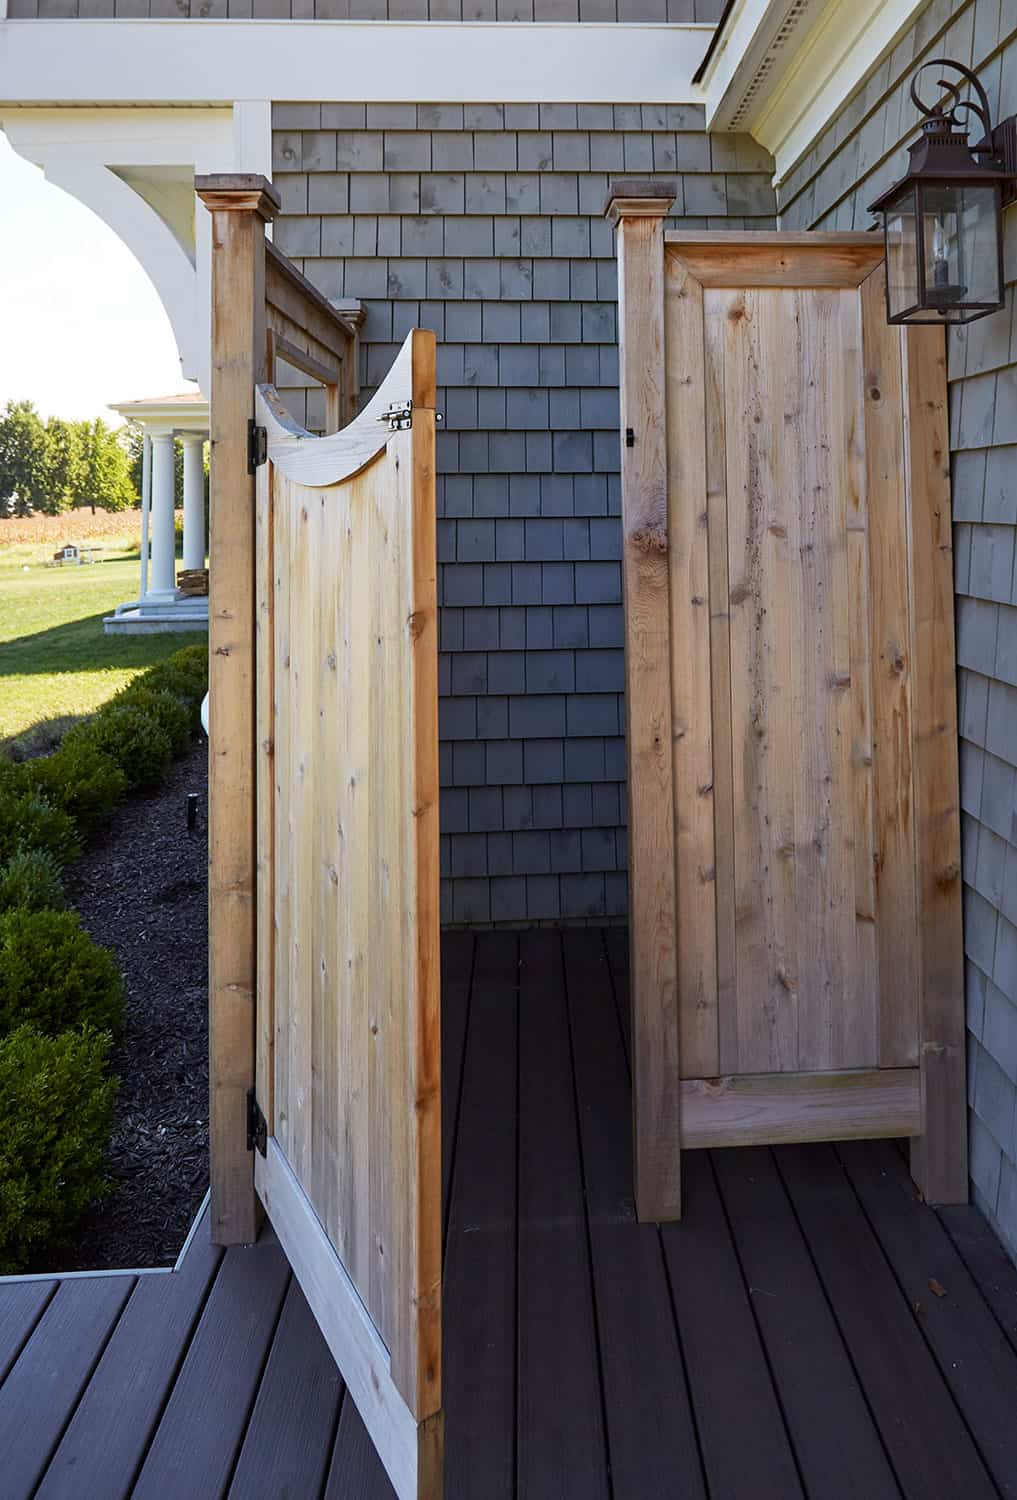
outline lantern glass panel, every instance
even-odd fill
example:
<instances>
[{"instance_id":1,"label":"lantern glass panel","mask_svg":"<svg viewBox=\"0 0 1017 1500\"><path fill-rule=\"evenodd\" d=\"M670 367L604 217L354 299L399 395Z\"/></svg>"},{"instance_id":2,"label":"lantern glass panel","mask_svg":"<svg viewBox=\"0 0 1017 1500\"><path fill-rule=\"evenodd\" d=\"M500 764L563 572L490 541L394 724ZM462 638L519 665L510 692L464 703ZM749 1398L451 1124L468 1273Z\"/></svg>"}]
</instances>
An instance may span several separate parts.
<instances>
[{"instance_id":1,"label":"lantern glass panel","mask_svg":"<svg viewBox=\"0 0 1017 1500\"><path fill-rule=\"evenodd\" d=\"M916 193L913 186L903 190L896 200L885 208L885 234L888 312L891 319L897 319L917 308L919 301L917 238L918 228Z\"/></svg>"},{"instance_id":2,"label":"lantern glass panel","mask_svg":"<svg viewBox=\"0 0 1017 1500\"><path fill-rule=\"evenodd\" d=\"M924 306L928 311L924 318L948 322L966 322L973 312L999 305L998 190L994 184L934 183L921 183L921 249L924 265Z\"/></svg>"}]
</instances>

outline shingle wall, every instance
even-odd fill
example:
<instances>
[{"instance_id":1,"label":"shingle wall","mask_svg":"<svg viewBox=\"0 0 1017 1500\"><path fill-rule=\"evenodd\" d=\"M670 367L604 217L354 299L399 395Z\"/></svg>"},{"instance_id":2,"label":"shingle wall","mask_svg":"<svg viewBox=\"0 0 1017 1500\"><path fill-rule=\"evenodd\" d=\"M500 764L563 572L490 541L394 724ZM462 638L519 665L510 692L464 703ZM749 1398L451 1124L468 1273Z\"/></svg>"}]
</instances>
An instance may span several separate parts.
<instances>
[{"instance_id":1,"label":"shingle wall","mask_svg":"<svg viewBox=\"0 0 1017 1500\"><path fill-rule=\"evenodd\" d=\"M356 20L518 22L715 22L722 8L723 0L9 0L7 15L12 18L138 18L351 19Z\"/></svg>"},{"instance_id":2,"label":"shingle wall","mask_svg":"<svg viewBox=\"0 0 1017 1500\"><path fill-rule=\"evenodd\" d=\"M274 109L274 180L285 202L275 241L330 296L360 296L369 310L363 334L366 391L385 374L406 331L415 324L436 330L443 431L439 437L439 541L443 914L446 922L479 923L615 917L626 912L616 295L613 231L602 215L610 176L624 172L678 177L677 223L702 227L773 226L770 159L748 138L706 136L700 108L630 104L600 106L280 105Z\"/></svg>"},{"instance_id":3,"label":"shingle wall","mask_svg":"<svg viewBox=\"0 0 1017 1500\"><path fill-rule=\"evenodd\" d=\"M951 335L949 365L959 677L971 1127L971 1172L979 1203L991 1214L1011 1249L1017 1254L1017 582L1013 565L1017 535L1017 319L1013 286L1017 276L1017 204L1007 211L1005 264L1008 281L1006 309ZM1017 112L1017 9L1011 0L936 0L790 175L780 192L781 224L786 228L867 229L872 221L866 206L904 170L904 146L914 138L917 113L906 96L913 68L927 58L950 57L974 67L988 93L994 119Z\"/></svg>"}]
</instances>

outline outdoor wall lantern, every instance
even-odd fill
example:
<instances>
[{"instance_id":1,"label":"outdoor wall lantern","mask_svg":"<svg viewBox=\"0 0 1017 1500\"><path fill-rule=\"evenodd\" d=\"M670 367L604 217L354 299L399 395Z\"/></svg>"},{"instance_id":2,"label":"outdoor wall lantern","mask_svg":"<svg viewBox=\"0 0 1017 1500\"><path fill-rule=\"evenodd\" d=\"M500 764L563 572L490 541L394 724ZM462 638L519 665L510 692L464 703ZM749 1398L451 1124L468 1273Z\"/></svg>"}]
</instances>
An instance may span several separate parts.
<instances>
[{"instance_id":1,"label":"outdoor wall lantern","mask_svg":"<svg viewBox=\"0 0 1017 1500\"><path fill-rule=\"evenodd\" d=\"M920 66L911 82L910 97L923 116L920 138L911 147L908 174L870 205L870 212L882 216L885 240L887 317L890 324L939 322L964 324L992 313L1004 305L1003 256L1003 208L1017 196L1017 115L992 128L987 97L979 80L965 65L939 58ZM921 73L936 66L960 74L960 81L937 80L945 93L931 109L923 103L916 89ZM985 134L977 144L968 145L968 120L977 115ZM978 99L959 98L965 81Z\"/></svg>"}]
</instances>

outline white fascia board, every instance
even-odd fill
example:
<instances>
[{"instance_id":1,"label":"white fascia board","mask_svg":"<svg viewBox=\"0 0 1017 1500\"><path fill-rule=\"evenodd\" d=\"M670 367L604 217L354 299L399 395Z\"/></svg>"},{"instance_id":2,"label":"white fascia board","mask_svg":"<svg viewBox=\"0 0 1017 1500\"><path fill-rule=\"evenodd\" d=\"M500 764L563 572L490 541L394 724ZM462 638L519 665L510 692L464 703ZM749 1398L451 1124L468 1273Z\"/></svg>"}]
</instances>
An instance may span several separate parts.
<instances>
[{"instance_id":1,"label":"white fascia board","mask_svg":"<svg viewBox=\"0 0 1017 1500\"><path fill-rule=\"evenodd\" d=\"M716 28L703 24L358 22L337 20L28 19L5 21L0 28L0 102L11 104L134 104L211 105L246 101L525 102L608 102L700 103L703 95L691 81Z\"/></svg>"}]
</instances>

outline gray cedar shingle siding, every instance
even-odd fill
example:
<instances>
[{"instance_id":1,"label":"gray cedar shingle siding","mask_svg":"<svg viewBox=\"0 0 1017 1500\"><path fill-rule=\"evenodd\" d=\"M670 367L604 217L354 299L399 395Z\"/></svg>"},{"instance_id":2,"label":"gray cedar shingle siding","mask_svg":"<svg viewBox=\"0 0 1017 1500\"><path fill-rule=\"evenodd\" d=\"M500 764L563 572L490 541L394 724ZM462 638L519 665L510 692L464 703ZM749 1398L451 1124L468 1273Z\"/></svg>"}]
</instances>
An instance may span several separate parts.
<instances>
[{"instance_id":1,"label":"gray cedar shingle siding","mask_svg":"<svg viewBox=\"0 0 1017 1500\"><path fill-rule=\"evenodd\" d=\"M1017 536L1017 318L1013 285L1017 277L1017 204L1006 215L1007 306L1000 313L951 334L949 364L961 758L972 1178L977 1199L1017 1255L1017 580L1014 567ZM1011 0L935 0L789 175L779 192L782 228L867 229L872 221L866 206L903 171L904 147L914 138L916 113L906 95L914 66L927 58L950 57L974 67L988 93L994 119L1017 112L1017 12Z\"/></svg>"},{"instance_id":2,"label":"gray cedar shingle siding","mask_svg":"<svg viewBox=\"0 0 1017 1500\"><path fill-rule=\"evenodd\" d=\"M10 0L7 15L12 18L150 18L335 19L406 21L547 22L716 22L724 0ZM392 110L414 106L389 106Z\"/></svg>"},{"instance_id":3,"label":"gray cedar shingle siding","mask_svg":"<svg viewBox=\"0 0 1017 1500\"><path fill-rule=\"evenodd\" d=\"M367 305L363 356L366 391L383 377L405 332L416 323L437 331L440 406L445 416L438 461L443 918L456 924L620 917L626 913L625 772L620 554L616 294L613 230L602 215L610 173L628 167L680 175L677 222L700 227L773 227L770 159L748 138L705 136L701 108L658 105L278 105L274 109L274 177L285 205L274 239L329 296L359 296ZM307 423L323 420L312 394Z\"/></svg>"}]
</instances>

